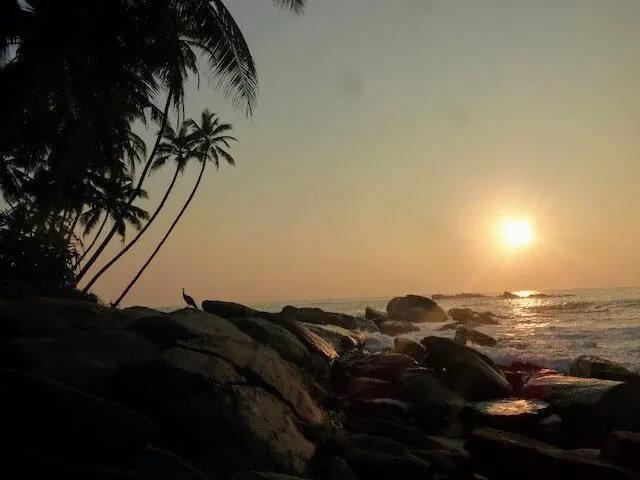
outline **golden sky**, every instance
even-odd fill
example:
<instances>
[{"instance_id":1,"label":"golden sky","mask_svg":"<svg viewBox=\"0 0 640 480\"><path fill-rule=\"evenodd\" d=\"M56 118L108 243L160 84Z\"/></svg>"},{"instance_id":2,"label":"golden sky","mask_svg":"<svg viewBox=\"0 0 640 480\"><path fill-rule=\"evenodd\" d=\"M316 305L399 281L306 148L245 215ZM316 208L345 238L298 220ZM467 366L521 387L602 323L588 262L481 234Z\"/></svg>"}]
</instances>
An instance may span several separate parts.
<instances>
[{"instance_id":1,"label":"golden sky","mask_svg":"<svg viewBox=\"0 0 640 480\"><path fill-rule=\"evenodd\" d=\"M640 284L639 216L640 128L640 2L636 0L349 0L311 0L302 18L274 9L269 1L237 0L229 3L252 48L260 74L261 92L254 118L246 120L204 82L198 92L194 84L187 93L187 115L196 117L207 107L234 124L239 144L232 149L238 166L210 170L184 218L124 304L179 305L183 286L197 299L252 301L391 296L395 294L623 286ZM96 284L96 292L107 301L114 300L154 246L186 198L198 172L195 164L182 179L168 210L143 238L141 243ZM495 232L504 217L530 218L535 238L527 248L508 250ZM154 207L172 172L160 173L149 182L149 208Z\"/></svg>"}]
</instances>

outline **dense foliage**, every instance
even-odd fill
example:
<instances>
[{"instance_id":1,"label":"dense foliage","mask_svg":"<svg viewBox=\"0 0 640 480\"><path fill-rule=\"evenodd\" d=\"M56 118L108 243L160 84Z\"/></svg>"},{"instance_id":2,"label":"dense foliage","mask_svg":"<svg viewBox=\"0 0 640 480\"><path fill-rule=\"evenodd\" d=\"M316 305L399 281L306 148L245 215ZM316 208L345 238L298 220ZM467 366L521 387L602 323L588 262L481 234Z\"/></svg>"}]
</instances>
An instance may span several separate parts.
<instances>
[{"instance_id":1,"label":"dense foliage","mask_svg":"<svg viewBox=\"0 0 640 480\"><path fill-rule=\"evenodd\" d=\"M60 292L77 286L101 258L114 237L123 240L130 229L146 232L147 222L155 220L169 197L172 187L190 158L203 164L212 159L218 166L218 158L233 164L224 130L198 128L194 121L182 121L189 154L184 158L169 119L174 112L184 120L185 83L190 76L208 76L233 105L251 114L257 98L257 76L255 65L243 35L222 0L4 0L0 7L0 194L7 207L3 218L2 261L12 269L2 277L16 286L36 281L27 277L35 275L47 287L19 289L15 292ZM151 173L164 165L176 166L175 174L160 205L151 216L135 203L146 195L142 186ZM149 150L132 126L139 124L159 130L153 146ZM299 13L305 0L273 0L276 5ZM90 280L85 292L104 271L104 267ZM46 266L56 275L36 274ZM210 124L220 127L215 117L207 112ZM204 155L203 144L218 146ZM16 225L17 216L24 216L25 224Z\"/></svg>"}]
</instances>

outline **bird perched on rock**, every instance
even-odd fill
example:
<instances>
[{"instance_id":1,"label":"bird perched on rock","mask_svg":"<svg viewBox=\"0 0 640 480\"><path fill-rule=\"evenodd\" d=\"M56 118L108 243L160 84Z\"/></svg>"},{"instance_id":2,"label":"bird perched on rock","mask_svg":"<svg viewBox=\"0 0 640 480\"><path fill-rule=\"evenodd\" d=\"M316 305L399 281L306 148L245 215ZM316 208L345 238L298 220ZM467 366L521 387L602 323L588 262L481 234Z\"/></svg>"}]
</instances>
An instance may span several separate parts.
<instances>
[{"instance_id":1,"label":"bird perched on rock","mask_svg":"<svg viewBox=\"0 0 640 480\"><path fill-rule=\"evenodd\" d=\"M198 309L198 308L193 298L185 293L185 289L183 286L182 291L182 297L189 307L194 307L192 308Z\"/></svg>"}]
</instances>

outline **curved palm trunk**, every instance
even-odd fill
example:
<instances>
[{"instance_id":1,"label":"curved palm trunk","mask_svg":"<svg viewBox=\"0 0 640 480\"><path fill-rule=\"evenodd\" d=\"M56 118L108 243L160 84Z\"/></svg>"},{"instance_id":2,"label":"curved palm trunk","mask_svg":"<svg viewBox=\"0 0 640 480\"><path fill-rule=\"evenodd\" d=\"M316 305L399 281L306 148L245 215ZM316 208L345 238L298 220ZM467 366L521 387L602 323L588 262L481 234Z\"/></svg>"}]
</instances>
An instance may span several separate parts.
<instances>
[{"instance_id":1,"label":"curved palm trunk","mask_svg":"<svg viewBox=\"0 0 640 480\"><path fill-rule=\"evenodd\" d=\"M137 281L157 254L173 230L192 200L198 188L206 166L206 159L203 159L201 169L195 185L190 195L174 221L169 228L167 232L149 258L141 268L116 301L112 305L115 309L122 300L127 294Z\"/></svg>"},{"instance_id":2,"label":"curved palm trunk","mask_svg":"<svg viewBox=\"0 0 640 480\"><path fill-rule=\"evenodd\" d=\"M74 219L69 228L66 234L66 239L68 244L70 244L73 233L76 227L82 213L82 211L79 211L74 218Z\"/></svg>"},{"instance_id":3,"label":"curved palm trunk","mask_svg":"<svg viewBox=\"0 0 640 480\"><path fill-rule=\"evenodd\" d=\"M151 153L143 170L135 190L129 201L129 205L131 205L140 191L155 156L168 122L168 113L173 95L169 90L164 111L164 116L162 124ZM99 246L97 251L92 255L76 278L77 283L82 279L89 269L98 259L100 255L104 250L115 234L117 229L115 222L114 225L105 239Z\"/></svg>"},{"instance_id":4,"label":"curved palm trunk","mask_svg":"<svg viewBox=\"0 0 640 480\"><path fill-rule=\"evenodd\" d=\"M82 262L82 261L86 256L90 250L94 247L98 239L108 220L108 214L106 214L104 219L94 238L91 243L88 247L83 253L78 262Z\"/></svg>"},{"instance_id":5,"label":"curved palm trunk","mask_svg":"<svg viewBox=\"0 0 640 480\"><path fill-rule=\"evenodd\" d=\"M167 200L174 186L180 172L179 168L176 168L174 175L160 203L147 223L127 245L105 265L99 270L83 289L83 292L87 292L100 277L115 263L133 246L135 245L140 238L146 231L159 214Z\"/></svg>"}]
</instances>

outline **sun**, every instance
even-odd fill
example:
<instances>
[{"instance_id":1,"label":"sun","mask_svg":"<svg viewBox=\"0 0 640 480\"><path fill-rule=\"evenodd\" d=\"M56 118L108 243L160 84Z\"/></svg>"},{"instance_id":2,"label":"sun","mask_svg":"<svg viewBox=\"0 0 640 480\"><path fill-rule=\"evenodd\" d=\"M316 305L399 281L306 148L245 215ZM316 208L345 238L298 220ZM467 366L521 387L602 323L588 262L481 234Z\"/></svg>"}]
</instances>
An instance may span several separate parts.
<instances>
[{"instance_id":1,"label":"sun","mask_svg":"<svg viewBox=\"0 0 640 480\"><path fill-rule=\"evenodd\" d=\"M523 220L518 220L516 221L509 221L505 223L503 231L504 240L507 246L514 248L528 245L532 242L533 236L533 230L530 222Z\"/></svg>"}]
</instances>

